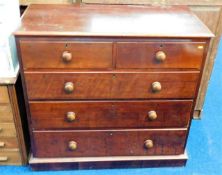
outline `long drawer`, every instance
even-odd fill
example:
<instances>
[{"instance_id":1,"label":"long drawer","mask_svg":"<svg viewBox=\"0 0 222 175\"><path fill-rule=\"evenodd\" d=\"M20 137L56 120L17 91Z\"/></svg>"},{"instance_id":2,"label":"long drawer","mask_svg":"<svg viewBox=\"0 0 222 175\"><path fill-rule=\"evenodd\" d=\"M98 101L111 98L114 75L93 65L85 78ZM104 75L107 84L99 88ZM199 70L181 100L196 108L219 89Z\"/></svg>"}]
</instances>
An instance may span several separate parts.
<instances>
[{"instance_id":1,"label":"long drawer","mask_svg":"<svg viewBox=\"0 0 222 175\"><path fill-rule=\"evenodd\" d=\"M192 109L192 100L174 100L170 101L158 100L153 100L151 101L85 101L81 102L81 101L74 102L64 101L63 102L57 101L42 102L32 101L29 103L32 121L32 126L34 130L43 129L99 129L132 128L152 128L157 127L161 128L172 127L187 127L189 122L191 109Z\"/></svg>"},{"instance_id":2,"label":"long drawer","mask_svg":"<svg viewBox=\"0 0 222 175\"><path fill-rule=\"evenodd\" d=\"M33 99L136 99L169 98L191 98L195 97L195 94L198 80L199 80L199 71L186 72L181 72L136 72L132 73L110 72L95 72L87 73L81 72L77 73L67 72L25 72L25 76L26 84L27 88L28 98L32 100Z\"/></svg>"},{"instance_id":3,"label":"long drawer","mask_svg":"<svg viewBox=\"0 0 222 175\"><path fill-rule=\"evenodd\" d=\"M183 68L189 68L200 69L202 64L204 49L206 42L120 42L116 44L116 67L119 68L178 68L176 69Z\"/></svg>"},{"instance_id":4,"label":"long drawer","mask_svg":"<svg viewBox=\"0 0 222 175\"><path fill-rule=\"evenodd\" d=\"M187 129L182 129L180 130L96 130L90 131L86 130L72 131L37 131L33 132L35 148L34 153L34 157L49 157L79 157L96 156L94 157L103 156L134 156L157 155L172 155L181 154L184 152L184 148L186 137Z\"/></svg>"},{"instance_id":5,"label":"long drawer","mask_svg":"<svg viewBox=\"0 0 222 175\"><path fill-rule=\"evenodd\" d=\"M20 47L22 56L22 60L24 69L33 68L37 69L38 68L68 68L66 69L73 68L111 68L113 63L112 56L112 42L87 42L75 41L77 42L59 40L55 41L49 40L38 40L32 39L34 40L20 40Z\"/></svg>"}]
</instances>

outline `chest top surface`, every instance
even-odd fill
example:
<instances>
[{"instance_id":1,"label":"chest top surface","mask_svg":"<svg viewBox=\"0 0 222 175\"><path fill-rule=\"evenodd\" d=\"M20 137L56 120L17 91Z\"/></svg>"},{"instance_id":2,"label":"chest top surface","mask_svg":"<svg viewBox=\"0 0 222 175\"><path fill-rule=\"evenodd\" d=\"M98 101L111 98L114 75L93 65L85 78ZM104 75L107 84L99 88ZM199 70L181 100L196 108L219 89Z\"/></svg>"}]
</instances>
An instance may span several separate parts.
<instances>
[{"instance_id":1,"label":"chest top surface","mask_svg":"<svg viewBox=\"0 0 222 175\"><path fill-rule=\"evenodd\" d=\"M203 23L191 12L184 6L171 6L159 7L155 6L111 5L84 5L86 4L78 5L39 5L35 4L29 6L22 19L21 25L15 34L18 36L27 36L31 35L42 36L89 36L122 37L190 37L197 38L202 37L212 37L213 35Z\"/></svg>"}]
</instances>

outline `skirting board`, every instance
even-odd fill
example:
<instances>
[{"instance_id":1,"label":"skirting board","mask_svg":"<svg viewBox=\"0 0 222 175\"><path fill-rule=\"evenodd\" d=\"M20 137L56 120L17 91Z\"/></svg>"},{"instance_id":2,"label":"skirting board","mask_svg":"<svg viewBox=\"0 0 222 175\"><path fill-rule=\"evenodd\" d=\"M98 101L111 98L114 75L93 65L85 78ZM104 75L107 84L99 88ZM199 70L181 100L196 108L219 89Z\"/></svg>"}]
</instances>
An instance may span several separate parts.
<instances>
[{"instance_id":1,"label":"skirting board","mask_svg":"<svg viewBox=\"0 0 222 175\"><path fill-rule=\"evenodd\" d=\"M33 170L57 170L78 169L94 169L115 168L132 168L159 167L186 166L186 162L188 158L186 151L185 153L181 155L153 156L127 156L105 157L87 157L65 158L36 158L31 155L29 162L30 165Z\"/></svg>"}]
</instances>

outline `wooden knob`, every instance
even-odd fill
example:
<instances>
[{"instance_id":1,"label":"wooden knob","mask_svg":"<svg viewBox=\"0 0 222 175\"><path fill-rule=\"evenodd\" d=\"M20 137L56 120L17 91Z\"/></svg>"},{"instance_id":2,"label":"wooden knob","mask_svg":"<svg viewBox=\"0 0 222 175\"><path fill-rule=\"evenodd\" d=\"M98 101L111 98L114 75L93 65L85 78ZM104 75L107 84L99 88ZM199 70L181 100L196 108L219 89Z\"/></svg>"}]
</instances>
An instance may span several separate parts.
<instances>
[{"instance_id":1,"label":"wooden knob","mask_svg":"<svg viewBox=\"0 0 222 175\"><path fill-rule=\"evenodd\" d=\"M163 62L166 58L166 54L162 51L158 51L155 56L156 60L159 62Z\"/></svg>"},{"instance_id":2,"label":"wooden knob","mask_svg":"<svg viewBox=\"0 0 222 175\"><path fill-rule=\"evenodd\" d=\"M160 92L162 87L161 88L161 83L159 82L153 82L152 85L152 91L155 92Z\"/></svg>"},{"instance_id":3,"label":"wooden knob","mask_svg":"<svg viewBox=\"0 0 222 175\"><path fill-rule=\"evenodd\" d=\"M77 149L77 143L74 141L70 141L68 146L71 151L73 151Z\"/></svg>"},{"instance_id":4,"label":"wooden knob","mask_svg":"<svg viewBox=\"0 0 222 175\"><path fill-rule=\"evenodd\" d=\"M68 121L71 122L75 120L76 116L77 115L73 112L67 112L67 115L66 116Z\"/></svg>"},{"instance_id":5,"label":"wooden knob","mask_svg":"<svg viewBox=\"0 0 222 175\"><path fill-rule=\"evenodd\" d=\"M65 63L70 62L72 59L72 53L68 52L69 51L64 51L62 54L62 58Z\"/></svg>"},{"instance_id":6,"label":"wooden knob","mask_svg":"<svg viewBox=\"0 0 222 175\"><path fill-rule=\"evenodd\" d=\"M149 110L148 115L149 120L153 120L157 119L157 115L156 111L150 111Z\"/></svg>"},{"instance_id":7,"label":"wooden knob","mask_svg":"<svg viewBox=\"0 0 222 175\"><path fill-rule=\"evenodd\" d=\"M72 93L74 89L74 84L71 82L66 82L64 88L65 92L68 93Z\"/></svg>"},{"instance_id":8,"label":"wooden knob","mask_svg":"<svg viewBox=\"0 0 222 175\"><path fill-rule=\"evenodd\" d=\"M4 142L0 142L0 148L1 148L5 147L5 143Z\"/></svg>"},{"instance_id":9,"label":"wooden knob","mask_svg":"<svg viewBox=\"0 0 222 175\"><path fill-rule=\"evenodd\" d=\"M8 157L0 157L0 162L4 162L8 161Z\"/></svg>"},{"instance_id":10,"label":"wooden knob","mask_svg":"<svg viewBox=\"0 0 222 175\"><path fill-rule=\"evenodd\" d=\"M151 140L146 140L144 143L145 148L149 149L152 148L153 148L154 144L153 146L153 141Z\"/></svg>"}]
</instances>

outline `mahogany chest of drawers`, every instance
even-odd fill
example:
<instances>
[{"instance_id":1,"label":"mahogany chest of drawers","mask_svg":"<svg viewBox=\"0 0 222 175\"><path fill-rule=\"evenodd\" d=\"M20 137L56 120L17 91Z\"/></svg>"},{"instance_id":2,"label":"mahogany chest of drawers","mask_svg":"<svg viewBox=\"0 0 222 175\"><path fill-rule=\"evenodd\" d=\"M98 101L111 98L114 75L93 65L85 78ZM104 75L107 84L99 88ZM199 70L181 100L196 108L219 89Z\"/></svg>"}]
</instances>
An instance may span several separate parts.
<instances>
[{"instance_id":1,"label":"mahogany chest of drawers","mask_svg":"<svg viewBox=\"0 0 222 175\"><path fill-rule=\"evenodd\" d=\"M15 33L21 66L31 138L32 154L30 162L33 169L88 168L131 167L164 166L180 166L185 164L187 157L185 151L185 147L192 115L200 82L206 55L212 33L185 7L180 6L174 7L128 6L122 5L30 5L22 19L22 24L19 30Z\"/></svg>"}]
</instances>

